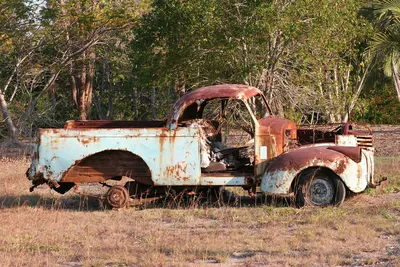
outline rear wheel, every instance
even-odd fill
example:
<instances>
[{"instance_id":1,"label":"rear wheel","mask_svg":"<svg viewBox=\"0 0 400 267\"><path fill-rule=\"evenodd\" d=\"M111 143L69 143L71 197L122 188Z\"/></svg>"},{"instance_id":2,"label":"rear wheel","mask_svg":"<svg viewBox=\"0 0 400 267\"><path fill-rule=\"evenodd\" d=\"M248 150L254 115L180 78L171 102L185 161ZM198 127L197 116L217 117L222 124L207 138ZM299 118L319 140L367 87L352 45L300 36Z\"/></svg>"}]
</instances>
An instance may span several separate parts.
<instances>
[{"instance_id":1,"label":"rear wheel","mask_svg":"<svg viewBox=\"0 0 400 267\"><path fill-rule=\"evenodd\" d=\"M116 185L111 187L107 193L107 202L108 202L110 206L117 209L125 207L128 203L129 199L129 193L127 189L123 186L119 185Z\"/></svg>"},{"instance_id":2,"label":"rear wheel","mask_svg":"<svg viewBox=\"0 0 400 267\"><path fill-rule=\"evenodd\" d=\"M339 206L344 201L346 193L346 189L343 183L340 178L336 175L327 171L317 170L311 170L313 171L308 171L302 174L296 189L296 201L299 206L314 206L323 207L332 205L335 206Z\"/></svg>"}]
</instances>

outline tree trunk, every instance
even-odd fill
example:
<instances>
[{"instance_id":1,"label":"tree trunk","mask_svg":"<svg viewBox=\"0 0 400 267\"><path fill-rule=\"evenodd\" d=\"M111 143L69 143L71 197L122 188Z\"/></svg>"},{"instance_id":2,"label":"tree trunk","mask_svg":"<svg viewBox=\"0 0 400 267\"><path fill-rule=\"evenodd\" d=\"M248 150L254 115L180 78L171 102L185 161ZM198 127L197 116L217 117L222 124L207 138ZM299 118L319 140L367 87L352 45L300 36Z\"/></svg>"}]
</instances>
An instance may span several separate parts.
<instances>
[{"instance_id":1,"label":"tree trunk","mask_svg":"<svg viewBox=\"0 0 400 267\"><path fill-rule=\"evenodd\" d=\"M2 112L3 118L5 121L7 126L8 132L8 138L9 136L11 142L19 144L20 143L18 140L18 131L12 120L12 119L8 110L8 106L6 101L5 98L4 94L0 91L0 108Z\"/></svg>"},{"instance_id":2,"label":"tree trunk","mask_svg":"<svg viewBox=\"0 0 400 267\"><path fill-rule=\"evenodd\" d=\"M52 88L59 75L61 71L62 70L57 70L59 71L55 73L51 76L42 90L28 105L24 113L21 117L19 121L19 125L20 131L25 128L26 123L29 117L35 112L36 106L40 98Z\"/></svg>"},{"instance_id":3,"label":"tree trunk","mask_svg":"<svg viewBox=\"0 0 400 267\"><path fill-rule=\"evenodd\" d=\"M70 63L69 69L70 81L72 96L73 101L76 106L79 107L79 100L77 96L78 96L78 89L76 80L74 76L72 63Z\"/></svg>"},{"instance_id":4,"label":"tree trunk","mask_svg":"<svg viewBox=\"0 0 400 267\"><path fill-rule=\"evenodd\" d=\"M393 56L392 57L391 65L392 69L392 75L394 83L398 98L398 99L400 103L400 83L399 72L398 68L396 64L396 62Z\"/></svg>"},{"instance_id":5,"label":"tree trunk","mask_svg":"<svg viewBox=\"0 0 400 267\"><path fill-rule=\"evenodd\" d=\"M175 83L174 89L175 93L179 99L181 97L186 93L186 83L185 76L183 72L184 71L180 71L177 79Z\"/></svg>"},{"instance_id":6,"label":"tree trunk","mask_svg":"<svg viewBox=\"0 0 400 267\"><path fill-rule=\"evenodd\" d=\"M5 94L12 81L14 77L14 75L16 75L21 64L32 54L33 50L32 49L29 53L22 58L18 58L18 60L15 66L13 71L9 77L3 89L0 89L0 109L7 126L8 132L8 137L12 143L17 144L21 144L18 139L19 134L18 130L13 121L10 115L7 102L5 98ZM16 89L15 89L10 99L10 101L12 100L16 92Z\"/></svg>"},{"instance_id":7,"label":"tree trunk","mask_svg":"<svg viewBox=\"0 0 400 267\"><path fill-rule=\"evenodd\" d=\"M78 108L79 116L79 120L87 120L90 115L92 102L93 83L94 75L94 69L95 53L89 49L82 54L82 59L83 63L81 67L78 71L80 72L75 74L73 69L70 70L71 80L72 93L73 99Z\"/></svg>"},{"instance_id":8,"label":"tree trunk","mask_svg":"<svg viewBox=\"0 0 400 267\"><path fill-rule=\"evenodd\" d=\"M113 119L114 117L114 107L113 102L114 104L114 98L115 92L118 92L119 90L119 83L116 83L115 86L111 86L111 84L108 89L108 100L106 116L107 119Z\"/></svg>"},{"instance_id":9,"label":"tree trunk","mask_svg":"<svg viewBox=\"0 0 400 267\"><path fill-rule=\"evenodd\" d=\"M367 75L369 72L370 67L368 66L365 70L360 81L359 81L356 93L355 93L351 99L349 104L346 108L348 109L344 111L346 112L346 113L343 118L342 122L348 122L349 118L350 115L355 106L356 103L364 86ZM348 84L349 77L348 79L347 77L346 84Z\"/></svg>"},{"instance_id":10,"label":"tree trunk","mask_svg":"<svg viewBox=\"0 0 400 267\"><path fill-rule=\"evenodd\" d=\"M138 90L137 88L133 88L133 108L134 120L137 120L138 118Z\"/></svg>"},{"instance_id":11,"label":"tree trunk","mask_svg":"<svg viewBox=\"0 0 400 267\"><path fill-rule=\"evenodd\" d=\"M152 120L156 120L155 103L156 94L155 93L156 91L154 85L151 89L151 112Z\"/></svg>"}]
</instances>

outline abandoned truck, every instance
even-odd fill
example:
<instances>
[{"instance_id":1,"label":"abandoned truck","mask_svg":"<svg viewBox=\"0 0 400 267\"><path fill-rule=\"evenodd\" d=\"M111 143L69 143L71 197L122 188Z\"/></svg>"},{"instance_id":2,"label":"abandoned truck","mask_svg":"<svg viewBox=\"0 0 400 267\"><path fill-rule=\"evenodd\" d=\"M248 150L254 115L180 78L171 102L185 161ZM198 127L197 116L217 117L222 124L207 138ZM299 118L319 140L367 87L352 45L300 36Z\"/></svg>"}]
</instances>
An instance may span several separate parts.
<instances>
[{"instance_id":1,"label":"abandoned truck","mask_svg":"<svg viewBox=\"0 0 400 267\"><path fill-rule=\"evenodd\" d=\"M268 195L293 197L300 206L305 205L317 206L340 205L348 192L358 193L377 183L374 179L373 137L369 127L356 123L345 123L328 130L312 128L298 128L292 121L274 116L262 92L252 86L231 84L205 87L189 92L175 103L166 120L162 121L67 121L63 129L40 129L32 163L26 174L32 182L31 192L37 185L46 184L59 193L64 193L82 183L100 183L110 187L105 197L113 208L122 208L134 199L146 198L167 189L195 191L202 188L229 186L244 187L252 196L259 187L261 192Z\"/></svg>"}]
</instances>

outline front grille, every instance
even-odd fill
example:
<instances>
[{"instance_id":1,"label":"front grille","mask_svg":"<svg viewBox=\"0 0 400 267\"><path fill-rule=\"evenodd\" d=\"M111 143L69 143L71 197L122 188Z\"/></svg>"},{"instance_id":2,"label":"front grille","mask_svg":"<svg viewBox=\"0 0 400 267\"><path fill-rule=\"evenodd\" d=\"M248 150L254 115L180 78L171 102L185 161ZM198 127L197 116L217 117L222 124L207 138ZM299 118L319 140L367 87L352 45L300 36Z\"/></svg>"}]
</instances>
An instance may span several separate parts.
<instances>
[{"instance_id":1,"label":"front grille","mask_svg":"<svg viewBox=\"0 0 400 267\"><path fill-rule=\"evenodd\" d=\"M373 147L373 136L371 135L356 135L357 145L360 147L364 147L368 148Z\"/></svg>"}]
</instances>

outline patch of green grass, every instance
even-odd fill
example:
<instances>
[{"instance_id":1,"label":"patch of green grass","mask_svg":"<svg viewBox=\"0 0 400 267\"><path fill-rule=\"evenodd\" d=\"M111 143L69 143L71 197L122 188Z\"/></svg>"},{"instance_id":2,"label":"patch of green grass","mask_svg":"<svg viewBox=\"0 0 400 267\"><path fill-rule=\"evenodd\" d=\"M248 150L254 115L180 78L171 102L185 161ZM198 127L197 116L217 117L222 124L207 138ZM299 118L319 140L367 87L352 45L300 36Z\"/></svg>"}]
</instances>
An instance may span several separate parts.
<instances>
[{"instance_id":1,"label":"patch of green grass","mask_svg":"<svg viewBox=\"0 0 400 267\"><path fill-rule=\"evenodd\" d=\"M386 209L383 209L381 212L381 216L386 219L389 220L393 221L397 221L397 216L390 211Z\"/></svg>"},{"instance_id":2,"label":"patch of green grass","mask_svg":"<svg viewBox=\"0 0 400 267\"><path fill-rule=\"evenodd\" d=\"M380 179L386 176L389 182L389 185L383 188L381 192L384 193L399 192L400 190L400 173L399 169L400 165L400 157L375 157L375 175L376 179ZM367 193L372 194L374 194L370 191L367 191Z\"/></svg>"}]
</instances>

